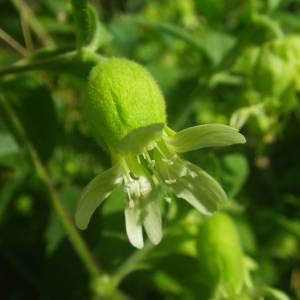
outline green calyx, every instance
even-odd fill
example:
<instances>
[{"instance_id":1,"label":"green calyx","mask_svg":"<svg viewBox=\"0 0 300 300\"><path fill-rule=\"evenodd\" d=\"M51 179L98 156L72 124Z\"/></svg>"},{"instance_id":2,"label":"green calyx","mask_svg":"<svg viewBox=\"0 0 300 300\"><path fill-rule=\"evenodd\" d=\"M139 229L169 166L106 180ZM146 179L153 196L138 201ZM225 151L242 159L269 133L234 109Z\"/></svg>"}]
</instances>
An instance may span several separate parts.
<instances>
[{"instance_id":1,"label":"green calyx","mask_svg":"<svg viewBox=\"0 0 300 300\"><path fill-rule=\"evenodd\" d=\"M242 288L244 280L244 269L243 254L236 229L230 217L223 213L216 213L216 214L204 222L199 229L198 244L201 282L202 281L207 290L207 300L216 297L233 297L238 295Z\"/></svg>"},{"instance_id":2,"label":"green calyx","mask_svg":"<svg viewBox=\"0 0 300 300\"><path fill-rule=\"evenodd\" d=\"M277 97L282 95L287 92L288 89L294 89L295 86L299 85L300 69L300 40L298 36L288 36L283 38L277 39L265 44L258 56L253 74L254 86L264 95Z\"/></svg>"},{"instance_id":3,"label":"green calyx","mask_svg":"<svg viewBox=\"0 0 300 300\"><path fill-rule=\"evenodd\" d=\"M166 123L165 105L162 93L150 73L142 66L130 60L118 58L111 58L101 62L93 68L89 76L88 85L87 96L84 102L84 113L95 137L102 147L110 151L116 149L123 138L129 134L134 129L156 123Z\"/></svg>"}]
</instances>

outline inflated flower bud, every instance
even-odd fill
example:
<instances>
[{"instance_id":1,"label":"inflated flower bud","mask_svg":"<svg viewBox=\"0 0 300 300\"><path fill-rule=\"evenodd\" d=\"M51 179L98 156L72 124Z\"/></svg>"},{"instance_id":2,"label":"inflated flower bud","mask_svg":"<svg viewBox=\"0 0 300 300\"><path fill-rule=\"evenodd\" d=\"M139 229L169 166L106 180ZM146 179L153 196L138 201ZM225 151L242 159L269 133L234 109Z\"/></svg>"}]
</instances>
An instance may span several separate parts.
<instances>
[{"instance_id":1,"label":"inflated flower bud","mask_svg":"<svg viewBox=\"0 0 300 300\"><path fill-rule=\"evenodd\" d=\"M279 97L283 95L283 93L287 93L287 90L292 89L299 85L300 69L300 36L288 36L288 37L277 39L266 44L260 51L253 73L253 80L255 88L264 95L272 97Z\"/></svg>"},{"instance_id":2,"label":"inflated flower bud","mask_svg":"<svg viewBox=\"0 0 300 300\"><path fill-rule=\"evenodd\" d=\"M88 94L84 104L85 116L98 142L109 151L112 161L112 167L96 176L84 189L79 200L75 216L75 222L80 229L86 229L92 216L99 205L119 186L123 186L125 222L126 232L132 245L139 249L144 246L143 228L153 244L159 244L163 234L159 199L162 194L169 200L171 193L186 201L200 212L207 215L211 214L221 205L226 202L227 198L222 188L212 177L199 167L181 159L178 153L209 147L227 146L234 144L245 143L245 138L233 127L217 124L206 124L185 129L176 133L167 126L164 101L160 90L148 71L136 63L125 59L114 58L105 60L93 68L88 83Z\"/></svg>"},{"instance_id":3,"label":"inflated flower bud","mask_svg":"<svg viewBox=\"0 0 300 300\"><path fill-rule=\"evenodd\" d=\"M244 279L244 270L243 253L240 244L238 234L232 221L225 213L217 213L202 224L199 230L198 243L198 247L200 267L200 278L208 290L209 296L208 294L209 299L216 297L223 299L223 297L232 297L237 295L241 290Z\"/></svg>"},{"instance_id":4,"label":"inflated flower bud","mask_svg":"<svg viewBox=\"0 0 300 300\"><path fill-rule=\"evenodd\" d=\"M112 149L133 129L146 126L155 123L165 123L166 119L164 99L158 86L148 71L140 65L130 60L118 58L111 58L103 61L92 69L88 82L88 95L85 100L84 105L84 112L87 119L98 142L107 149Z\"/></svg>"}]
</instances>

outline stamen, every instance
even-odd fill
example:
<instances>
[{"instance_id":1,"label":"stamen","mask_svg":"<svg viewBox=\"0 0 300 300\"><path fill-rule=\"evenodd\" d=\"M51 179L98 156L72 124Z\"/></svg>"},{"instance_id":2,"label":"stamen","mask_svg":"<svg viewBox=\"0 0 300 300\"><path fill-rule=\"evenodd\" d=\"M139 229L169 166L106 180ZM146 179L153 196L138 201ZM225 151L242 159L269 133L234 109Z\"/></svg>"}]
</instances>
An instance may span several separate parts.
<instances>
[{"instance_id":1,"label":"stamen","mask_svg":"<svg viewBox=\"0 0 300 300\"><path fill-rule=\"evenodd\" d=\"M152 169L155 167L155 160L150 160L148 164L148 166L151 170Z\"/></svg>"},{"instance_id":2,"label":"stamen","mask_svg":"<svg viewBox=\"0 0 300 300\"><path fill-rule=\"evenodd\" d=\"M130 209L134 208L135 205L133 200L131 199L129 202L129 208L132 208Z\"/></svg>"},{"instance_id":3,"label":"stamen","mask_svg":"<svg viewBox=\"0 0 300 300\"><path fill-rule=\"evenodd\" d=\"M148 152L144 152L143 155L144 159L148 162L148 166L151 170L152 169L155 167L155 160L151 159L151 158Z\"/></svg>"},{"instance_id":4,"label":"stamen","mask_svg":"<svg viewBox=\"0 0 300 300\"><path fill-rule=\"evenodd\" d=\"M136 176L135 176L133 172L131 170L129 173L131 178L135 180L138 180L140 178Z\"/></svg>"},{"instance_id":5,"label":"stamen","mask_svg":"<svg viewBox=\"0 0 300 300\"><path fill-rule=\"evenodd\" d=\"M165 179L165 183L170 184L170 185L176 183L176 179Z\"/></svg>"},{"instance_id":6,"label":"stamen","mask_svg":"<svg viewBox=\"0 0 300 300\"><path fill-rule=\"evenodd\" d=\"M168 196L165 196L164 199L166 202L170 204L172 200L172 198Z\"/></svg>"},{"instance_id":7,"label":"stamen","mask_svg":"<svg viewBox=\"0 0 300 300\"><path fill-rule=\"evenodd\" d=\"M162 161L167 164L169 165L173 165L174 163L171 159L163 158L162 157Z\"/></svg>"},{"instance_id":8,"label":"stamen","mask_svg":"<svg viewBox=\"0 0 300 300\"><path fill-rule=\"evenodd\" d=\"M197 177L197 173L193 171L189 171L189 175L193 178Z\"/></svg>"},{"instance_id":9,"label":"stamen","mask_svg":"<svg viewBox=\"0 0 300 300\"><path fill-rule=\"evenodd\" d=\"M184 166L180 172L179 177L183 177L187 175L188 173L188 168L185 167Z\"/></svg>"}]
</instances>

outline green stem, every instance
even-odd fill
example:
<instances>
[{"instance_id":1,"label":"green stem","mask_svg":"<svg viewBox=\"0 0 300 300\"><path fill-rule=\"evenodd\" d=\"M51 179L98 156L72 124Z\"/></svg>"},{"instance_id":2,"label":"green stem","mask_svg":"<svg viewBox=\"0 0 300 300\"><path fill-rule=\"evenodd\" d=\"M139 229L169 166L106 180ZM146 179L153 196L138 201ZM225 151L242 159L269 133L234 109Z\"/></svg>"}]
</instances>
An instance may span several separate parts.
<instances>
[{"instance_id":1,"label":"green stem","mask_svg":"<svg viewBox=\"0 0 300 300\"><path fill-rule=\"evenodd\" d=\"M17 116L2 94L0 97L0 106L3 117L8 127L11 131L23 152L24 155L31 167L40 180L44 191L51 203L63 225L71 243L88 270L93 277L98 277L104 275L104 273L97 264L93 256L89 250L86 244L77 230L74 225L68 211L63 204L48 175L35 149L29 140Z\"/></svg>"},{"instance_id":2,"label":"green stem","mask_svg":"<svg viewBox=\"0 0 300 300\"><path fill-rule=\"evenodd\" d=\"M197 50L201 52L203 52L203 47L199 39L195 38L195 36L194 36L184 29L180 28L177 26L167 22L150 21L138 17L134 17L128 16L130 17L124 17L124 19L137 25L142 26L156 30L182 40Z\"/></svg>"},{"instance_id":3,"label":"green stem","mask_svg":"<svg viewBox=\"0 0 300 300\"><path fill-rule=\"evenodd\" d=\"M284 36L284 34L280 26L272 18L267 15L259 13L257 0L249 0L250 12L252 21L267 28L274 36L275 37L279 38Z\"/></svg>"},{"instance_id":4,"label":"green stem","mask_svg":"<svg viewBox=\"0 0 300 300\"><path fill-rule=\"evenodd\" d=\"M44 45L48 47L53 48L56 46L54 40L50 37L37 18L29 5L27 5L25 1L19 0L12 0L12 2L15 6L19 12L28 23L32 29L36 34L40 40L44 43Z\"/></svg>"},{"instance_id":5,"label":"green stem","mask_svg":"<svg viewBox=\"0 0 300 300\"><path fill-rule=\"evenodd\" d=\"M125 261L112 276L112 279L115 285L116 288L126 276L135 270L138 269L137 265L141 263L151 250L153 249L154 245L147 241L144 246L141 250L137 250L127 259Z\"/></svg>"},{"instance_id":6,"label":"green stem","mask_svg":"<svg viewBox=\"0 0 300 300\"><path fill-rule=\"evenodd\" d=\"M0 77L3 76L16 73L26 72L34 70L41 70L47 68L51 68L66 64L79 59L77 51L72 51L60 54L59 54L49 58L43 59L30 63L30 60L26 61L21 64L14 65L4 68L0 69ZM83 62L94 62L96 63L103 59L104 57L95 53L90 52L85 50L82 57Z\"/></svg>"}]
</instances>

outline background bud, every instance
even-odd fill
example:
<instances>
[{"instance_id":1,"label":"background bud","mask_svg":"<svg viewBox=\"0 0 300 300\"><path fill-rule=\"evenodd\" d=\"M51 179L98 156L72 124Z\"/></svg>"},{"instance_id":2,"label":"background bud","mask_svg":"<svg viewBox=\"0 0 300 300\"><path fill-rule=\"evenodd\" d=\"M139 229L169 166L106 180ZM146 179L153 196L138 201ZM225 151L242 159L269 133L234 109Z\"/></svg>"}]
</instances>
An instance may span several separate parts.
<instances>
[{"instance_id":1,"label":"background bud","mask_svg":"<svg viewBox=\"0 0 300 300\"><path fill-rule=\"evenodd\" d=\"M198 254L200 266L200 278L207 290L209 299L215 295L224 296L233 296L238 294L241 290L244 279L244 269L243 254L237 232L235 226L230 218L225 213L218 213L207 219L201 226L199 230L198 243ZM217 293L222 293L221 295Z\"/></svg>"}]
</instances>

